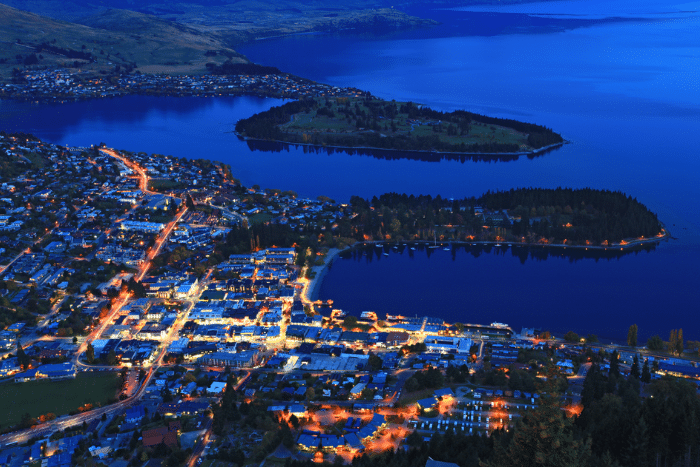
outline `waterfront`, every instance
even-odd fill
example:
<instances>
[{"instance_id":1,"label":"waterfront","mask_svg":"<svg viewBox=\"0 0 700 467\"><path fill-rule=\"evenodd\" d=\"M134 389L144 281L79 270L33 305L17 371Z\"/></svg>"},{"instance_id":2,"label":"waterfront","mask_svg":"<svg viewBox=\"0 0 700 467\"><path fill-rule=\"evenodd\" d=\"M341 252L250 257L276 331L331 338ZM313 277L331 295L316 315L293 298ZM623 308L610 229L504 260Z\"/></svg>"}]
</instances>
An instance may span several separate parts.
<instances>
[{"instance_id":1,"label":"waterfront","mask_svg":"<svg viewBox=\"0 0 700 467\"><path fill-rule=\"evenodd\" d=\"M623 340L630 324L638 323L640 340L644 343L649 336L659 333L665 338L669 328L683 327L690 336L697 319L695 308L687 304L688 297L696 294L695 275L677 275L668 266L689 272L696 267L694 255L688 255L686 250L663 244L655 248L625 252L510 246L454 246L447 251L416 246L416 250L369 247L343 253L335 258L317 290L319 300L333 299L333 306L357 315L366 310L376 311L382 319L386 313L410 316L427 314L444 318L448 322L481 323L506 322L518 333L522 327L543 328L561 335L572 329L583 336L589 333L597 334L601 339Z\"/></svg>"},{"instance_id":2,"label":"waterfront","mask_svg":"<svg viewBox=\"0 0 700 467\"><path fill-rule=\"evenodd\" d=\"M322 286L321 295L350 310L372 309L383 314L405 295L415 299L403 302L408 314L434 314L453 319L449 311L478 298L481 308L507 314L493 320L542 326L584 333L589 325L600 335L622 338L627 325L638 320L641 334L657 332L666 338L670 328L684 327L689 339L700 323L693 312L700 298L700 292L693 282L700 259L700 231L695 213L700 170L694 136L700 116L699 53L695 36L699 18L692 12L660 15L644 8L662 3L647 1L629 11L639 13L641 21L605 8L600 18L563 18L544 13L564 13L583 2L543 3L529 16L524 4L519 13L493 6L492 11L450 12L434 10L444 24L439 28L387 35L304 35L259 42L241 48L250 58L317 81L365 89L382 98L422 102L444 111L462 108L494 116L519 119L549 126L573 143L541 156L510 161L414 160L286 147L271 151L253 150L231 132L236 121L284 101L250 97L228 98L164 98L133 96L52 106L0 101L0 122L3 129L30 132L51 142L82 146L104 141L110 147L224 161L244 184L295 190L302 196L327 195L341 202L356 194L367 198L386 192L441 195L447 197L477 196L486 191L524 186L601 188L626 191L657 213L675 239L648 253L644 252L609 261L586 259L572 263L560 258L521 263L506 255L482 254L478 260L460 252L449 265L471 264L472 269L452 269L447 278L455 281L443 294L440 281L418 281L422 276L439 277L438 261L404 261L401 268L384 270L395 258L357 264L353 274L343 275L344 261L336 261ZM419 302L414 298L421 294L444 302ZM492 320L486 314L474 314L480 322ZM479 287L464 286L479 278Z\"/></svg>"}]
</instances>

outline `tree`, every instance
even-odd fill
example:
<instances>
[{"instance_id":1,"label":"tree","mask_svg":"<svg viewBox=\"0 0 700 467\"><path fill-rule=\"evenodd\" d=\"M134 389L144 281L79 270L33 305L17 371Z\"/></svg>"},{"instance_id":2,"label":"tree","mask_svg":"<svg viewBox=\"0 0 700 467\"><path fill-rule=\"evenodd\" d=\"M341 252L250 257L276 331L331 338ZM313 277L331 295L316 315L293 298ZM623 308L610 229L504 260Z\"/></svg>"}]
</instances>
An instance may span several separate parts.
<instances>
[{"instance_id":1,"label":"tree","mask_svg":"<svg viewBox=\"0 0 700 467\"><path fill-rule=\"evenodd\" d=\"M299 420L297 416L293 414L292 414L289 419L290 423L294 429L298 429L299 427Z\"/></svg>"},{"instance_id":2,"label":"tree","mask_svg":"<svg viewBox=\"0 0 700 467\"><path fill-rule=\"evenodd\" d=\"M633 378L638 379L639 379L640 375L639 362L638 356L635 354L632 366L631 365L631 370L630 374Z\"/></svg>"},{"instance_id":3,"label":"tree","mask_svg":"<svg viewBox=\"0 0 700 467\"><path fill-rule=\"evenodd\" d=\"M373 371L377 371L381 369L383 365L383 361L382 360L379 356L375 354L371 354L368 359L368 365Z\"/></svg>"},{"instance_id":4,"label":"tree","mask_svg":"<svg viewBox=\"0 0 700 467\"><path fill-rule=\"evenodd\" d=\"M506 436L499 436L495 442L494 455L488 462L481 464L488 467L515 466L556 466L581 467L586 466L591 455L591 449L590 442L574 438L573 427L573 422L565 416L559 404L559 399L556 393L548 391L540 399L540 405L534 410L526 412L519 422L512 437ZM550 389L555 389L552 384Z\"/></svg>"},{"instance_id":5,"label":"tree","mask_svg":"<svg viewBox=\"0 0 700 467\"><path fill-rule=\"evenodd\" d=\"M628 346L635 347L637 346L637 337L638 327L636 324L632 324L629 328L627 338L627 342Z\"/></svg>"},{"instance_id":6,"label":"tree","mask_svg":"<svg viewBox=\"0 0 700 467\"><path fill-rule=\"evenodd\" d=\"M657 335L653 335L655 336L650 337L647 342L647 349L653 351L658 351L663 350L664 346L664 343L662 339Z\"/></svg>"},{"instance_id":7,"label":"tree","mask_svg":"<svg viewBox=\"0 0 700 467\"><path fill-rule=\"evenodd\" d=\"M678 354L679 356L683 353L684 349L683 331L681 327L677 332L675 350Z\"/></svg>"},{"instance_id":8,"label":"tree","mask_svg":"<svg viewBox=\"0 0 700 467\"><path fill-rule=\"evenodd\" d=\"M619 355L617 351L616 349L611 355L610 359L610 363L609 376L611 377L616 376L614 377L619 376Z\"/></svg>"},{"instance_id":9,"label":"tree","mask_svg":"<svg viewBox=\"0 0 700 467\"><path fill-rule=\"evenodd\" d=\"M566 340L568 342L578 342L579 340L579 335L571 330L564 335L564 340Z\"/></svg>"},{"instance_id":10,"label":"tree","mask_svg":"<svg viewBox=\"0 0 700 467\"><path fill-rule=\"evenodd\" d=\"M20 341L18 339L17 350L17 359L18 363L24 371L29 365L31 360L29 356L26 355L25 351L24 351Z\"/></svg>"},{"instance_id":11,"label":"tree","mask_svg":"<svg viewBox=\"0 0 700 467\"><path fill-rule=\"evenodd\" d=\"M645 359L644 364L642 369L641 378L642 383L649 383L651 380L651 374L650 372L648 359Z\"/></svg>"},{"instance_id":12,"label":"tree","mask_svg":"<svg viewBox=\"0 0 700 467\"><path fill-rule=\"evenodd\" d=\"M113 348L108 354L107 359L108 366L109 365L116 365L117 361L117 358L116 353Z\"/></svg>"},{"instance_id":13,"label":"tree","mask_svg":"<svg viewBox=\"0 0 700 467\"><path fill-rule=\"evenodd\" d=\"M357 317L351 315L347 315L343 320L343 327L348 330L350 330L357 326L357 321L358 323Z\"/></svg>"},{"instance_id":14,"label":"tree","mask_svg":"<svg viewBox=\"0 0 700 467\"><path fill-rule=\"evenodd\" d=\"M670 332L669 339L669 344L668 349L673 355L675 352L676 347L677 349L677 330L673 328Z\"/></svg>"},{"instance_id":15,"label":"tree","mask_svg":"<svg viewBox=\"0 0 700 467\"><path fill-rule=\"evenodd\" d=\"M597 335L593 334L588 334L586 337L586 342L589 343L595 343L599 342Z\"/></svg>"},{"instance_id":16,"label":"tree","mask_svg":"<svg viewBox=\"0 0 700 467\"><path fill-rule=\"evenodd\" d=\"M94 352L94 348L91 343L88 343L86 351L86 359L89 364L91 364L94 362L95 358Z\"/></svg>"}]
</instances>

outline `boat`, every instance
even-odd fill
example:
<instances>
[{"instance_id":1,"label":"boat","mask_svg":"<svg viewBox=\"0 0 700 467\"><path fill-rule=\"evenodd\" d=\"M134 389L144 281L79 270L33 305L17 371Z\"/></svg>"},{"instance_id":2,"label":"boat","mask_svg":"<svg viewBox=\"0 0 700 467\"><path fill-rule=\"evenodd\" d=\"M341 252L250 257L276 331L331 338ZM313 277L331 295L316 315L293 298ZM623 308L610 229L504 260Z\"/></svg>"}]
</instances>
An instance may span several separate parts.
<instances>
[{"instance_id":1,"label":"boat","mask_svg":"<svg viewBox=\"0 0 700 467\"><path fill-rule=\"evenodd\" d=\"M444 247L443 250L446 251L451 251L451 248L449 247Z\"/></svg>"},{"instance_id":2,"label":"boat","mask_svg":"<svg viewBox=\"0 0 700 467\"><path fill-rule=\"evenodd\" d=\"M409 249L415 251L415 247L412 247Z\"/></svg>"},{"instance_id":3,"label":"boat","mask_svg":"<svg viewBox=\"0 0 700 467\"><path fill-rule=\"evenodd\" d=\"M382 254L385 256L389 256L389 254L385 252Z\"/></svg>"},{"instance_id":4,"label":"boat","mask_svg":"<svg viewBox=\"0 0 700 467\"><path fill-rule=\"evenodd\" d=\"M375 247L378 248L382 248L383 246L383 244L379 243L375 244Z\"/></svg>"},{"instance_id":5,"label":"boat","mask_svg":"<svg viewBox=\"0 0 700 467\"><path fill-rule=\"evenodd\" d=\"M498 247L503 246L499 243L496 243L495 246Z\"/></svg>"},{"instance_id":6,"label":"boat","mask_svg":"<svg viewBox=\"0 0 700 467\"><path fill-rule=\"evenodd\" d=\"M439 247L436 242L436 235L434 231L434 245L427 246L429 247L427 248L434 249L439 248Z\"/></svg>"}]
</instances>

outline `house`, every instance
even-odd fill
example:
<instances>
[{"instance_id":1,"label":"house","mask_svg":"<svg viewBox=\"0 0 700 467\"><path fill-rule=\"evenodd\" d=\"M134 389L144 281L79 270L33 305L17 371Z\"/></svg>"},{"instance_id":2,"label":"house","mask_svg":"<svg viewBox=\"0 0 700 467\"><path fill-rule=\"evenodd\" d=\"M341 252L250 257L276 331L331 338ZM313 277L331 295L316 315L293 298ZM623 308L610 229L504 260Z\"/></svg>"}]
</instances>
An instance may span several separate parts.
<instances>
[{"instance_id":1,"label":"house","mask_svg":"<svg viewBox=\"0 0 700 467\"><path fill-rule=\"evenodd\" d=\"M0 377L5 377L17 372L21 369L19 365L16 357L12 357L7 359L0 362Z\"/></svg>"},{"instance_id":2,"label":"house","mask_svg":"<svg viewBox=\"0 0 700 467\"><path fill-rule=\"evenodd\" d=\"M163 426L154 429L148 430L142 432L143 446L148 447L155 446L162 443L168 446L173 446L177 444L177 430L172 430L168 427Z\"/></svg>"},{"instance_id":3,"label":"house","mask_svg":"<svg viewBox=\"0 0 700 467\"><path fill-rule=\"evenodd\" d=\"M438 401L435 397L431 397L429 398L422 399L417 401L417 404L420 409L426 410L430 410L434 409L437 405Z\"/></svg>"},{"instance_id":4,"label":"house","mask_svg":"<svg viewBox=\"0 0 700 467\"><path fill-rule=\"evenodd\" d=\"M214 381L207 389L207 393L212 394L220 394L225 391L226 386L226 382L220 382Z\"/></svg>"},{"instance_id":5,"label":"house","mask_svg":"<svg viewBox=\"0 0 700 467\"><path fill-rule=\"evenodd\" d=\"M360 396L362 392L365 388L366 387L366 383L357 383L350 391L350 395L355 398L361 397Z\"/></svg>"},{"instance_id":6,"label":"house","mask_svg":"<svg viewBox=\"0 0 700 467\"><path fill-rule=\"evenodd\" d=\"M145 415L145 409L143 405L138 405L133 407L128 408L125 413L125 421L128 423L138 423Z\"/></svg>"}]
</instances>

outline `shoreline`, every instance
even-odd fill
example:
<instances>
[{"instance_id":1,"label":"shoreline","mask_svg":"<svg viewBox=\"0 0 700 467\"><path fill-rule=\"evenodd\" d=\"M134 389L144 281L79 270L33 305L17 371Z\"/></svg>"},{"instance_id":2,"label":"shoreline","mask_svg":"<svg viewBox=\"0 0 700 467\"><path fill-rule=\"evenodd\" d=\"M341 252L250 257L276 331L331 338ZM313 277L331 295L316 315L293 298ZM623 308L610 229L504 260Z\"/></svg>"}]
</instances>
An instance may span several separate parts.
<instances>
[{"instance_id":1,"label":"shoreline","mask_svg":"<svg viewBox=\"0 0 700 467\"><path fill-rule=\"evenodd\" d=\"M324 259L323 265L315 266L311 269L316 275L311 279L310 279L303 291L302 297L304 302L308 303L318 300L318 293L320 289L320 286L334 259L341 253L353 248L357 244L354 244L341 249L335 248L329 249Z\"/></svg>"},{"instance_id":2,"label":"shoreline","mask_svg":"<svg viewBox=\"0 0 700 467\"><path fill-rule=\"evenodd\" d=\"M641 247L646 243L659 244L662 240L670 240L671 236L664 228L664 236L649 238L643 240L635 239L623 244L613 244L609 246L597 245L577 245L537 243L527 243L508 241L493 241L483 240L465 241L461 240L455 241L443 241L438 244L442 246L453 245L460 245L503 246L539 247L548 248L565 249L569 248L576 249L589 249L605 251L607 250L628 249L633 249ZM394 241L365 241L356 243L347 248L351 248L361 246L374 245L378 243L389 245L406 244L413 243L411 244L431 245L433 242L429 240L413 240L400 242Z\"/></svg>"},{"instance_id":3,"label":"shoreline","mask_svg":"<svg viewBox=\"0 0 700 467\"><path fill-rule=\"evenodd\" d=\"M657 245L662 241L671 239L670 233L664 227L664 236L641 240L636 239L623 244L614 244L609 246L595 245L576 245L556 244L526 243L487 241L480 240L476 241L456 241L440 242L442 246L449 245L463 246L478 245L482 246L533 247L563 249L572 248L570 249L598 250L602 251L634 249L643 247L645 243L651 243ZM309 280L302 292L302 298L305 303L311 303L317 301L320 287L334 260L342 253L350 250L377 244L396 245L403 243L429 245L433 242L426 240L397 242L393 241L389 242L377 240L378 241L369 241L357 242L342 249L336 248L329 249L325 257L323 265L312 267L315 276Z\"/></svg>"},{"instance_id":4,"label":"shoreline","mask_svg":"<svg viewBox=\"0 0 700 467\"><path fill-rule=\"evenodd\" d=\"M567 140L530 151L518 152L498 152L494 153L482 152L456 152L428 150L409 150L388 148L384 148L361 146L345 146L323 145L308 143L290 142L278 140L269 140L252 137L244 136L235 131L232 131L236 136L245 141L250 141L274 143L323 149L354 150L389 151L422 154L453 155L457 156L461 155L468 156L525 156L536 155L551 150L556 149L566 144L572 143Z\"/></svg>"}]
</instances>

